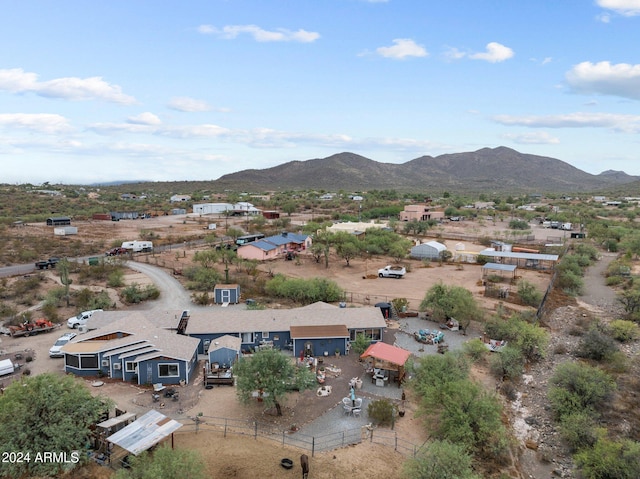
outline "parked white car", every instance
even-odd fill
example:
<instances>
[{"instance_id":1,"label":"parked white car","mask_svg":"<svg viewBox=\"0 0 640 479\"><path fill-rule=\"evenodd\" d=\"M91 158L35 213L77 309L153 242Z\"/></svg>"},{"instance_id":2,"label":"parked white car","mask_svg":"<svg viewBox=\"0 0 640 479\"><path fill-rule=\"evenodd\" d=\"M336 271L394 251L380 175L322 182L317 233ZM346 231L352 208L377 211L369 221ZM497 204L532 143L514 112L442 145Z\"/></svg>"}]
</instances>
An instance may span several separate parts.
<instances>
[{"instance_id":1,"label":"parked white car","mask_svg":"<svg viewBox=\"0 0 640 479\"><path fill-rule=\"evenodd\" d=\"M92 310L81 312L76 316L72 317L67 320L67 326L72 329L78 328L78 326L85 325L87 321L94 313L100 311L104 311L101 309Z\"/></svg>"},{"instance_id":2,"label":"parked white car","mask_svg":"<svg viewBox=\"0 0 640 479\"><path fill-rule=\"evenodd\" d=\"M53 358L60 357L64 356L62 352L61 353L61 348L71 340L76 337L76 333L71 332L63 335L56 341L49 351L49 356Z\"/></svg>"}]
</instances>

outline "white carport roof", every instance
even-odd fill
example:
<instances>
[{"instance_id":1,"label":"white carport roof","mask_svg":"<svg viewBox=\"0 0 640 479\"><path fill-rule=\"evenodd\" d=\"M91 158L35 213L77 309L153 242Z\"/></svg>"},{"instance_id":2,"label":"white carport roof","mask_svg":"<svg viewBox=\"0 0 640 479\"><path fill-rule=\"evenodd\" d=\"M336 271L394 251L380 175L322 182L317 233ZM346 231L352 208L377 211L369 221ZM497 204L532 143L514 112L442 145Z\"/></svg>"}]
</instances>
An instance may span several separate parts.
<instances>
[{"instance_id":1,"label":"white carport roof","mask_svg":"<svg viewBox=\"0 0 640 479\"><path fill-rule=\"evenodd\" d=\"M181 423L166 416L155 410L151 410L137 420L107 438L108 441L124 449L130 453L136 455L147 450L161 441L183 426Z\"/></svg>"}]
</instances>

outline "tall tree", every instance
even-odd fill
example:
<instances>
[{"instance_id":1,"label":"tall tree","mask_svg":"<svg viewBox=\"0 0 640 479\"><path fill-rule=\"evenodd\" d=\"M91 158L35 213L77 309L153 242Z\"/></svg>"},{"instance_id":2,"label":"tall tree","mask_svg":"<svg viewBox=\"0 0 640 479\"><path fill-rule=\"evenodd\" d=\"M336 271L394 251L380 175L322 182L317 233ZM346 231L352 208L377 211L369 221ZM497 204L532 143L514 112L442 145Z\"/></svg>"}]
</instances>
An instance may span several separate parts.
<instances>
[{"instance_id":1,"label":"tall tree","mask_svg":"<svg viewBox=\"0 0 640 479\"><path fill-rule=\"evenodd\" d=\"M84 456L74 452L85 448L90 432L90 428L108 409L111 403L109 399L93 396L81 381L71 376L61 376L56 374L46 373L14 382L5 389L4 394L0 396L0 453L22 452L30 454L30 460L22 462L3 462L2 467L3 477L19 477L50 476L61 472L62 463L37 459L39 453L48 452L65 453L69 462L85 460Z\"/></svg>"},{"instance_id":2,"label":"tall tree","mask_svg":"<svg viewBox=\"0 0 640 479\"><path fill-rule=\"evenodd\" d=\"M304 390L309 388L316 382L313 375L306 367L296 367L291 358L274 349L266 349L255 352L251 357L240 359L233 368L237 379L237 393L241 401L246 403L252 399L253 393L257 392L267 406L275 406L278 416L282 415L281 401L288 392L294 389Z\"/></svg>"}]
</instances>

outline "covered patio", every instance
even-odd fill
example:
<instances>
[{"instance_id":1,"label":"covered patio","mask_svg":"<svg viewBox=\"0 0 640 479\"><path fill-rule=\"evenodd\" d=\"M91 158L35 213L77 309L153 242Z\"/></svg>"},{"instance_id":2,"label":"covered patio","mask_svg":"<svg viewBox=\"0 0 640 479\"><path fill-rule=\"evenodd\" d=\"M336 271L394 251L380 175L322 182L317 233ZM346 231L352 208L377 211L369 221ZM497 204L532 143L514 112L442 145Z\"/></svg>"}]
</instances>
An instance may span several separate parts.
<instances>
[{"instance_id":1,"label":"covered patio","mask_svg":"<svg viewBox=\"0 0 640 479\"><path fill-rule=\"evenodd\" d=\"M381 342L377 342L370 345L360 356L364 361L366 365L366 372L371 374L371 381L377 386L383 387L393 382L397 382L399 387L401 386L406 374L405 365L411 353L404 349Z\"/></svg>"}]
</instances>

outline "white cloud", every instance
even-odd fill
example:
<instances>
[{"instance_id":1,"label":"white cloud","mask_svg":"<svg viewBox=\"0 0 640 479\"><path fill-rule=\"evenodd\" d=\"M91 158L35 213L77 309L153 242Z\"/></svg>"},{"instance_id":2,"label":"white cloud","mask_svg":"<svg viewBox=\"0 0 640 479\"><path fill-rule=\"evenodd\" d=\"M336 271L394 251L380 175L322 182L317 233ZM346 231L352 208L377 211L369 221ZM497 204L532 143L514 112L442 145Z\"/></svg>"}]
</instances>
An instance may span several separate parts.
<instances>
[{"instance_id":1,"label":"white cloud","mask_svg":"<svg viewBox=\"0 0 640 479\"><path fill-rule=\"evenodd\" d=\"M402 59L408 57L424 57L428 56L428 52L423 46L416 43L411 39L394 39L393 41L394 45L387 47L380 47L375 50L379 55L387 58Z\"/></svg>"},{"instance_id":2,"label":"white cloud","mask_svg":"<svg viewBox=\"0 0 640 479\"><path fill-rule=\"evenodd\" d=\"M128 122L133 124L150 125L158 125L162 123L159 117L152 113L148 112L145 112L138 115L129 117L127 120Z\"/></svg>"},{"instance_id":3,"label":"white cloud","mask_svg":"<svg viewBox=\"0 0 640 479\"><path fill-rule=\"evenodd\" d=\"M311 32L301 29L294 31L280 28L273 31L265 30L255 25L231 25L225 26L220 29L210 25L200 25L197 30L203 34L213 34L225 39L235 39L241 34L246 34L251 35L257 42L286 42L291 41L305 43L310 43L315 41L320 38L320 34L316 32Z\"/></svg>"},{"instance_id":4,"label":"white cloud","mask_svg":"<svg viewBox=\"0 0 640 479\"><path fill-rule=\"evenodd\" d=\"M583 62L574 66L565 76L568 84L574 91L580 93L610 95L633 99L640 100L640 64L633 65L624 63L612 65L607 61L597 63Z\"/></svg>"},{"instance_id":5,"label":"white cloud","mask_svg":"<svg viewBox=\"0 0 640 479\"><path fill-rule=\"evenodd\" d=\"M597 0L596 3L601 7L605 9L610 10L620 15L629 17L634 16L640 15L640 0Z\"/></svg>"},{"instance_id":6,"label":"white cloud","mask_svg":"<svg viewBox=\"0 0 640 479\"><path fill-rule=\"evenodd\" d=\"M0 127L29 130L35 132L50 134L56 134L71 131L71 128L67 119L60 115L56 114L37 114L15 113L13 114L0 114Z\"/></svg>"},{"instance_id":7,"label":"white cloud","mask_svg":"<svg viewBox=\"0 0 640 479\"><path fill-rule=\"evenodd\" d=\"M65 77L42 82L39 82L37 74L23 70L19 69L0 69L0 89L14 93L32 92L40 96L73 100L102 100L122 104L134 104L136 99L123 93L120 86L110 84L99 77L80 78L74 77Z\"/></svg>"},{"instance_id":8,"label":"white cloud","mask_svg":"<svg viewBox=\"0 0 640 479\"><path fill-rule=\"evenodd\" d=\"M463 58L467 55L466 53L461 51L457 48L453 47L447 47L443 55L446 59L451 60L457 60Z\"/></svg>"},{"instance_id":9,"label":"white cloud","mask_svg":"<svg viewBox=\"0 0 640 479\"><path fill-rule=\"evenodd\" d=\"M208 103L202 100L198 100L193 98L187 97L174 97L169 101L168 106L171 109L184 112L202 112L211 111L212 109Z\"/></svg>"},{"instance_id":10,"label":"white cloud","mask_svg":"<svg viewBox=\"0 0 640 479\"><path fill-rule=\"evenodd\" d=\"M560 140L546 132L527 132L529 133L511 134L506 134L502 135L503 138L508 139L518 144L559 144Z\"/></svg>"},{"instance_id":11,"label":"white cloud","mask_svg":"<svg viewBox=\"0 0 640 479\"><path fill-rule=\"evenodd\" d=\"M609 128L619 132L634 133L640 132L640 115L633 115L602 113L590 113L578 112L569 114L559 115L535 116L520 116L500 115L493 117L493 120L500 124L512 126L515 125L536 128Z\"/></svg>"},{"instance_id":12,"label":"white cloud","mask_svg":"<svg viewBox=\"0 0 640 479\"><path fill-rule=\"evenodd\" d=\"M515 55L512 49L501 44L496 42L491 42L486 45L486 51L481 53L470 54L469 58L478 60L482 60L487 61L493 63L501 62L511 58Z\"/></svg>"}]
</instances>

